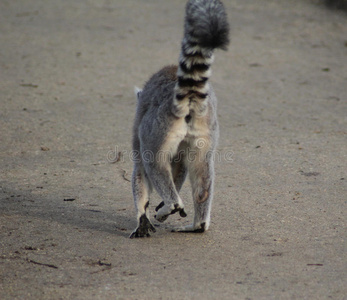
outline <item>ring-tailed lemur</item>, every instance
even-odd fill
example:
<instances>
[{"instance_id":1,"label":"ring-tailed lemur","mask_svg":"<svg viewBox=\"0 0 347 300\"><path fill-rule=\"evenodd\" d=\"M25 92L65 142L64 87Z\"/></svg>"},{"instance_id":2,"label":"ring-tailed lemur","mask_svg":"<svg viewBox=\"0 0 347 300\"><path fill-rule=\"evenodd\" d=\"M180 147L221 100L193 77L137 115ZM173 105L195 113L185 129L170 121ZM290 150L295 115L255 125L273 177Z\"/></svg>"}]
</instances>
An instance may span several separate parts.
<instances>
[{"instance_id":1,"label":"ring-tailed lemur","mask_svg":"<svg viewBox=\"0 0 347 300\"><path fill-rule=\"evenodd\" d=\"M139 154L134 161L134 168L132 178L132 185L138 224L129 238L149 236L149 232L156 232L149 219L148 207L149 203L149 195L153 186L163 200L156 208L157 213L155 218L162 223L171 214L178 212L182 217L186 216L182 200L178 194L188 173L191 182L195 213L193 224L173 230L188 232L203 232L208 229L210 221L210 211L213 194L214 174L213 152L216 146L219 134L216 109L217 100L211 85L207 82L211 74L210 68L213 61L213 53L216 48L226 49L229 42L229 27L225 10L221 0L189 0L186 6L186 14L184 28L184 34L179 61L179 66L167 66L152 76L142 91L136 90L138 102L133 131L133 152Z\"/></svg>"}]
</instances>

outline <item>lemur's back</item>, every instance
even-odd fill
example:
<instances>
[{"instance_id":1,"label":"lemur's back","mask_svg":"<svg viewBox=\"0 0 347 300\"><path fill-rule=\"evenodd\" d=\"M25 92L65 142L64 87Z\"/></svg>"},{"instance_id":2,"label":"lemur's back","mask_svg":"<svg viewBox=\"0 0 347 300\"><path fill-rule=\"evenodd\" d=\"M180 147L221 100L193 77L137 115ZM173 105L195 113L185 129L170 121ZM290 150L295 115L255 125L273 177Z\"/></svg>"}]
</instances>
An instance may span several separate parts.
<instances>
[{"instance_id":1,"label":"lemur's back","mask_svg":"<svg viewBox=\"0 0 347 300\"><path fill-rule=\"evenodd\" d=\"M182 216L186 216L183 203L178 193L189 171L195 205L195 216L193 224L180 229L184 231L202 232L208 229L210 218L210 209L213 192L214 171L212 154L216 146L218 135L218 127L216 111L216 98L208 80L211 74L214 49L218 48L225 49L228 44L229 27L225 10L220 0L189 0L186 7L186 14L184 28L184 33L178 66L169 66L165 67L151 77L142 91L137 92L138 101L133 134L133 148L137 154L132 181L135 204L137 211L138 225L130 237L140 237L149 235L149 231L156 231L149 220L148 206L149 200L149 194L153 185L164 201L158 205L156 219L162 223L171 213L179 212ZM189 152L194 152L195 158L191 159Z\"/></svg>"},{"instance_id":2,"label":"lemur's back","mask_svg":"<svg viewBox=\"0 0 347 300\"><path fill-rule=\"evenodd\" d=\"M177 66L168 66L153 75L145 85L143 89L138 95L137 111L133 131L133 150L140 151L138 132L141 125L148 122L144 122L143 118L146 114L150 124L147 124L147 128L154 124L152 120L165 112L166 117L168 117L174 96L174 90L177 80L176 71L177 73ZM162 123L166 123L164 119Z\"/></svg>"},{"instance_id":3,"label":"lemur's back","mask_svg":"<svg viewBox=\"0 0 347 300\"><path fill-rule=\"evenodd\" d=\"M162 105L167 105L172 102L174 95L174 88L177 81L177 66L171 65L173 66L167 66L162 69L153 75L150 79L145 85L143 89L138 96L138 102L137 106L138 112L142 115L151 107L153 108Z\"/></svg>"}]
</instances>

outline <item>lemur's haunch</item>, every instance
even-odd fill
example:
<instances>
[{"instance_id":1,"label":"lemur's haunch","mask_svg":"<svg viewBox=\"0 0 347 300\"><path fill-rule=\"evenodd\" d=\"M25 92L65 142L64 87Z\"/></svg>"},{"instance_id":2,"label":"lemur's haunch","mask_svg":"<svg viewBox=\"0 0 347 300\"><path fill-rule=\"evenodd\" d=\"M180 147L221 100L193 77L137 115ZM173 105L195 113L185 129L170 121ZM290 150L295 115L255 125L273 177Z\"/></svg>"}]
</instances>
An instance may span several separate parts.
<instances>
[{"instance_id":1,"label":"lemur's haunch","mask_svg":"<svg viewBox=\"0 0 347 300\"><path fill-rule=\"evenodd\" d=\"M187 2L184 29L184 34L179 61L179 66L167 66L152 76L141 91L136 91L138 102L133 131L133 151L138 154L134 160L134 169L132 177L132 185L138 223L130 237L144 237L156 231L149 219L149 197L153 186L163 200L157 207L155 218L162 223L169 215L178 212L182 217L186 216L182 200L178 194L188 173L191 183L195 212L193 224L175 229L173 231L194 232L203 232L208 229L210 222L210 212L213 195L214 177L214 165L213 154L218 140L219 132L216 109L217 100L213 90L208 81L211 74L211 67L214 49L220 48L225 50L229 42L229 27L225 10L221 0L191 0Z\"/></svg>"}]
</instances>

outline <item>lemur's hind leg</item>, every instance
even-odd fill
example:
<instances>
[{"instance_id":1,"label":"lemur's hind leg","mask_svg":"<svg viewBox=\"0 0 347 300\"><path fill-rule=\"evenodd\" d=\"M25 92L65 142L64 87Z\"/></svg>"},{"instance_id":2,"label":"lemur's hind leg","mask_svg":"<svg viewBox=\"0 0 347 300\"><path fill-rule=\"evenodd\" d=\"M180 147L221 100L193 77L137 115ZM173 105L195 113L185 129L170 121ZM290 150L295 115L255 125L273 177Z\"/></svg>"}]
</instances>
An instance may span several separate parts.
<instances>
[{"instance_id":1,"label":"lemur's hind leg","mask_svg":"<svg viewBox=\"0 0 347 300\"><path fill-rule=\"evenodd\" d=\"M169 215L179 212L181 215L185 215L183 202L178 194L172 175L171 170L170 161L165 161L165 158L162 162L158 163L149 163L147 166L146 171L148 175L151 182L156 190L163 200L163 204L160 204L157 208L157 213L155 217L159 222L163 222L167 219Z\"/></svg>"},{"instance_id":2,"label":"lemur's hind leg","mask_svg":"<svg viewBox=\"0 0 347 300\"><path fill-rule=\"evenodd\" d=\"M130 238L146 237L150 236L149 232L154 232L156 231L149 219L148 207L149 203L149 195L151 191L150 183L144 172L143 167L137 164L136 164L133 172L132 179L133 193L137 214L137 218L138 224L134 231L131 233Z\"/></svg>"},{"instance_id":3,"label":"lemur's hind leg","mask_svg":"<svg viewBox=\"0 0 347 300\"><path fill-rule=\"evenodd\" d=\"M209 228L210 222L210 213L213 195L214 173L214 167L213 156L212 152L208 152L205 156L200 153L196 159L190 161L188 165L193 197L195 214L194 215L194 220L192 224L175 229L172 231L181 232L195 232L200 233L205 231Z\"/></svg>"},{"instance_id":4,"label":"lemur's hind leg","mask_svg":"<svg viewBox=\"0 0 347 300\"><path fill-rule=\"evenodd\" d=\"M186 178L188 171L184 160L183 153L184 152L179 152L179 154L173 159L171 163L172 171L172 175L175 186L178 193L181 189ZM157 211L164 206L164 201L162 201L156 208L155 210ZM187 215L184 210L180 210L179 212L181 217L186 217Z\"/></svg>"},{"instance_id":5,"label":"lemur's hind leg","mask_svg":"<svg viewBox=\"0 0 347 300\"><path fill-rule=\"evenodd\" d=\"M179 192L181 189L185 181L188 171L185 161L185 158L180 156L182 154L178 154L173 160L171 164L172 166L172 174L175 186L176 186L176 190Z\"/></svg>"}]
</instances>

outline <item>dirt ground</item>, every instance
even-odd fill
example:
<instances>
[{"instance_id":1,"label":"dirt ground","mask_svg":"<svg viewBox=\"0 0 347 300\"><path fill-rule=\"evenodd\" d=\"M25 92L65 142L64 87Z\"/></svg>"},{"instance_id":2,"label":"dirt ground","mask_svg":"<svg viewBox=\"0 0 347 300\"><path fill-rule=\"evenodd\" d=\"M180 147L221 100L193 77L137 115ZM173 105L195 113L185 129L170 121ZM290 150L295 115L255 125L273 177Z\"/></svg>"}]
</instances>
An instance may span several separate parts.
<instances>
[{"instance_id":1,"label":"dirt ground","mask_svg":"<svg viewBox=\"0 0 347 300\"><path fill-rule=\"evenodd\" d=\"M139 0L35 0L19 1L1 0L0 5L0 177L0 299L347 299L346 215L347 183L347 14L326 8L321 2L312 0L225 0L232 29L230 51L216 53L212 82L219 98L219 116L221 133L216 170L217 176L210 231L203 234L183 234L170 232L171 227L190 223L193 211L189 183L181 191L189 215L184 220L175 214L162 224L155 223L158 231L151 238L127 239L136 224L131 188L131 128L136 104L132 86L142 86L149 76L163 66L177 62L182 34L185 1ZM150 206L152 214L160 199L154 194Z\"/></svg>"}]
</instances>

